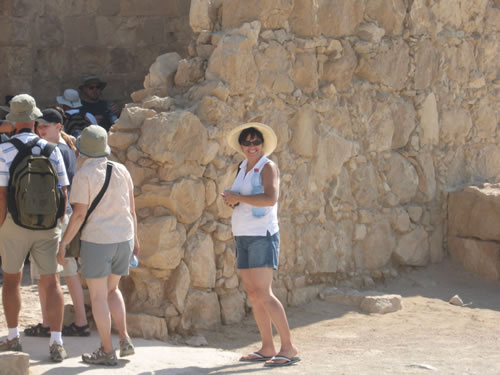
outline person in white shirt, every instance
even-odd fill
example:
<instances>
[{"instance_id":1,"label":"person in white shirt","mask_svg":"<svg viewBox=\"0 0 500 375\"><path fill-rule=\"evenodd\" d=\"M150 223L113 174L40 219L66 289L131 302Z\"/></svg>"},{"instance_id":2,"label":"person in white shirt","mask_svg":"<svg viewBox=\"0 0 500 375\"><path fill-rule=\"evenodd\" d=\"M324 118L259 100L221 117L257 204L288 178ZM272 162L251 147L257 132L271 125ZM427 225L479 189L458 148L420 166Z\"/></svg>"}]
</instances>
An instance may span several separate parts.
<instances>
[{"instance_id":1,"label":"person in white shirt","mask_svg":"<svg viewBox=\"0 0 500 375\"><path fill-rule=\"evenodd\" d=\"M257 351L242 357L240 361L256 362L263 361L267 367L287 366L300 361L297 348L292 344L290 331L285 311L281 303L272 292L273 270L278 268L280 239L277 212L277 203L279 195L279 171L277 165L266 157L273 152L277 144L277 138L271 127L260 123L247 123L232 130L227 138L230 146L246 158L239 166L237 175L230 191L226 191L222 195L225 204L234 208L232 219L232 230L236 240L237 264L244 285L252 305L252 309L262 340L262 347ZM281 338L281 347L278 353L274 346L271 322L276 328ZM254 187L260 188L263 193L256 193Z\"/></svg>"},{"instance_id":2,"label":"person in white shirt","mask_svg":"<svg viewBox=\"0 0 500 375\"><path fill-rule=\"evenodd\" d=\"M53 229L38 230L28 229L16 224L7 209L7 190L10 177L9 168L18 152L17 148L10 142L0 143L0 250L2 258L3 282L2 297L8 328L7 341L0 343L0 351L22 351L18 328L21 299L20 289L22 272L24 261L28 253L37 264L40 271L40 277L39 288L44 291L47 299L50 330L49 352L52 361L59 362L63 361L67 356L61 336L64 310L64 301L57 274L57 264L56 257L61 231L61 219ZM12 99L10 110L7 120L15 125L16 133L12 138L16 138L25 144L38 138L34 132L35 120L43 114L37 107L34 98L26 94L19 94ZM59 182L65 195L69 182L61 153L57 146L50 155L49 159L55 168ZM32 153L39 153L47 144L46 140L38 139Z\"/></svg>"}]
</instances>

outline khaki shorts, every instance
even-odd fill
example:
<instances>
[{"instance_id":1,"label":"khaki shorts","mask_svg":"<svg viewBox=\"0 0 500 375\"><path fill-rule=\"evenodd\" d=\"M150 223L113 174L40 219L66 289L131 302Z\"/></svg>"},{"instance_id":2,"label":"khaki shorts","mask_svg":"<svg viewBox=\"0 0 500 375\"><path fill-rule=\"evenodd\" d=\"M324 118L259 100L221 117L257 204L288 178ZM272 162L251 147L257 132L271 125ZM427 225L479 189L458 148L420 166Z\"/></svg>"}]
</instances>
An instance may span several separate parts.
<instances>
[{"instance_id":1,"label":"khaki shorts","mask_svg":"<svg viewBox=\"0 0 500 375\"><path fill-rule=\"evenodd\" d=\"M64 277L67 276L73 276L77 275L78 269L77 262L75 258L64 258L67 260L67 264L63 266L59 264L58 265L57 271L59 275ZM37 266L30 255L30 271L32 282L34 282L40 279L40 274Z\"/></svg>"},{"instance_id":2,"label":"khaki shorts","mask_svg":"<svg viewBox=\"0 0 500 375\"><path fill-rule=\"evenodd\" d=\"M60 220L55 228L47 230L32 230L24 228L15 224L10 214L7 214L4 224L0 228L0 253L2 257L2 269L5 273L14 274L21 272L25 260L28 253L30 253L34 263L36 263L40 274L53 274L57 272L57 265L56 256L60 239L62 222Z\"/></svg>"}]
</instances>

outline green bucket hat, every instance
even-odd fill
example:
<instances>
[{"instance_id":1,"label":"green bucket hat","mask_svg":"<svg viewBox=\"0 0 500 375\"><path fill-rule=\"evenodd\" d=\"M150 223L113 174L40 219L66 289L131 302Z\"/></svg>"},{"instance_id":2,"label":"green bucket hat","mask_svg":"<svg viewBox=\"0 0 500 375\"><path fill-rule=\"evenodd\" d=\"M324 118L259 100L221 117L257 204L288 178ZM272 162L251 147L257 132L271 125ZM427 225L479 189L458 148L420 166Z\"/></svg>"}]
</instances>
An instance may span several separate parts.
<instances>
[{"instance_id":1,"label":"green bucket hat","mask_svg":"<svg viewBox=\"0 0 500 375\"><path fill-rule=\"evenodd\" d=\"M6 116L6 120L12 123L33 121L42 116L42 114L39 108L37 108L35 100L33 97L27 94L20 94L11 99L10 106L10 113Z\"/></svg>"},{"instance_id":2,"label":"green bucket hat","mask_svg":"<svg viewBox=\"0 0 500 375\"><path fill-rule=\"evenodd\" d=\"M112 151L107 143L107 133L105 129L98 125L90 125L83 130L80 135L77 139L75 145L79 152L84 155L91 158L96 158L108 156Z\"/></svg>"}]
</instances>

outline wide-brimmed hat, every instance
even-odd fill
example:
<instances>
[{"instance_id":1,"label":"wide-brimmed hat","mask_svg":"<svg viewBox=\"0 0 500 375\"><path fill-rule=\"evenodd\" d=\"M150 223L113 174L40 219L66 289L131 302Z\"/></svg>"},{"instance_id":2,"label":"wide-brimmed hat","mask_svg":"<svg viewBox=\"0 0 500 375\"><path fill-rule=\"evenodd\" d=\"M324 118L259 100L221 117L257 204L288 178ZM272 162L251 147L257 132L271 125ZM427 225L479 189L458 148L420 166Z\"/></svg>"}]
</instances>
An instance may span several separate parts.
<instances>
[{"instance_id":1,"label":"wide-brimmed hat","mask_svg":"<svg viewBox=\"0 0 500 375\"><path fill-rule=\"evenodd\" d=\"M86 76L83 80L83 82L79 87L80 90L83 90L83 87L93 84L98 84L101 90L103 90L105 87L107 83L101 80L98 76L94 75L88 75L90 76Z\"/></svg>"},{"instance_id":2,"label":"wide-brimmed hat","mask_svg":"<svg viewBox=\"0 0 500 375\"><path fill-rule=\"evenodd\" d=\"M85 128L77 139L75 145L79 152L87 157L96 158L108 156L112 151L107 143L107 134L106 130L102 127L98 125L90 125Z\"/></svg>"},{"instance_id":3,"label":"wide-brimmed hat","mask_svg":"<svg viewBox=\"0 0 500 375\"><path fill-rule=\"evenodd\" d=\"M238 140L241 132L246 129L252 127L256 129L262 133L264 139L263 148L263 154L267 156L271 154L275 149L277 145L277 137L275 133L272 128L267 125L261 123L253 122L249 122L236 127L229 133L227 137L227 141L230 147L241 154L246 157L246 156L243 152Z\"/></svg>"},{"instance_id":4,"label":"wide-brimmed hat","mask_svg":"<svg viewBox=\"0 0 500 375\"><path fill-rule=\"evenodd\" d=\"M73 89L66 89L63 94L63 96L57 96L56 99L59 104L66 105L72 108L77 108L82 107L82 105L78 91Z\"/></svg>"},{"instance_id":5,"label":"wide-brimmed hat","mask_svg":"<svg viewBox=\"0 0 500 375\"><path fill-rule=\"evenodd\" d=\"M41 111L36 105L35 99L31 96L27 94L19 94L12 99L10 103L10 113L6 117L7 121L13 123L22 122L26 122L35 120L42 115Z\"/></svg>"}]
</instances>

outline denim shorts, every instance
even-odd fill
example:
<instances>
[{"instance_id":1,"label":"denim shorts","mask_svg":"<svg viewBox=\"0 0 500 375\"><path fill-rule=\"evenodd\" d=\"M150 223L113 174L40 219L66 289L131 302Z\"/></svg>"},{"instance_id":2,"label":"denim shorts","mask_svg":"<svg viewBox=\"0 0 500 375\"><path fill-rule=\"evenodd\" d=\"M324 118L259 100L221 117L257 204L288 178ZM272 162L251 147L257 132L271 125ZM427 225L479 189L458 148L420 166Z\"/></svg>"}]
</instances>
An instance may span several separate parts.
<instances>
[{"instance_id":1,"label":"denim shorts","mask_svg":"<svg viewBox=\"0 0 500 375\"><path fill-rule=\"evenodd\" d=\"M268 232L266 236L236 236L237 266L238 269L243 269L269 267L276 269L278 268L279 259L280 239L279 231L272 235Z\"/></svg>"}]
</instances>

